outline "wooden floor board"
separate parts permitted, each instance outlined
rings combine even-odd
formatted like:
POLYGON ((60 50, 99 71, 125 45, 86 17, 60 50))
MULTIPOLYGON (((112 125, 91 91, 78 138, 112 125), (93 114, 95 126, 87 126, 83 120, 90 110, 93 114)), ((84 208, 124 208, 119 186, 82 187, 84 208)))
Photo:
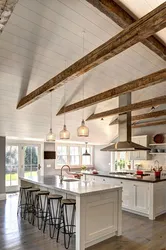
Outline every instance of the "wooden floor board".
MULTIPOLYGON (((0 201, 0 250, 64 250, 63 241, 62 235, 58 244, 57 244, 55 239, 53 240, 49 238, 48 233, 44 234, 35 227, 34 227, 27 222, 17 217, 17 200, 18 196, 15 194, 9 195, 7 201, 0 201)), ((123 212, 123 236, 119 237, 114 237, 111 239, 99 244, 92 247, 88 248, 88 250, 166 250, 166 215, 159 216, 155 221, 151 221, 147 218, 129 213, 127 212, 123 212)), ((75 239, 73 239, 71 246, 69 250, 75 250, 75 239)))

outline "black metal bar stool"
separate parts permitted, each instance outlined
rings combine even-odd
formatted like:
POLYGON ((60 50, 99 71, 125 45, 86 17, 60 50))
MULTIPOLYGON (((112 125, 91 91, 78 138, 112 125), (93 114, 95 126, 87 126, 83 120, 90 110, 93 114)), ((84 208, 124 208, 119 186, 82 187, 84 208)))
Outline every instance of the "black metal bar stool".
POLYGON ((24 212, 27 199, 27 190, 33 187, 31 186, 27 186, 23 187, 20 187, 20 189, 18 201, 17 215, 18 215, 20 211, 21 218, 24 218, 24 212))
POLYGON ((48 197, 50 192, 48 191, 40 191, 35 194, 35 199, 33 208, 32 217, 32 225, 36 224, 35 223, 35 219, 37 219, 37 225, 39 230, 41 230, 43 225, 44 220, 46 215, 46 209, 48 197))
POLYGON ((31 225, 32 221, 32 219, 34 208, 35 196, 36 192, 38 192, 41 190, 38 188, 30 188, 32 189, 28 189, 27 192, 27 196, 26 203, 24 211, 24 219, 26 219, 26 214, 28 214, 28 221, 31 225))
POLYGON ((54 238, 55 232, 55 230, 59 228, 60 215, 61 209, 61 203, 63 196, 54 194, 48 196, 46 212, 45 221, 44 219, 43 234, 45 231, 47 223, 49 226, 49 232, 50 238, 54 238))
POLYGON ((70 245, 71 236, 75 234, 75 223, 74 225, 75 220, 76 204, 76 200, 72 199, 64 199, 62 200, 61 211, 61 215, 58 227, 57 240, 58 243, 60 230, 64 235, 64 244, 66 249, 68 249, 70 245), (71 206, 72 208, 70 218, 69 220, 69 211, 68 211, 71 206), (67 235, 68 237, 68 242, 67 239, 67 235))

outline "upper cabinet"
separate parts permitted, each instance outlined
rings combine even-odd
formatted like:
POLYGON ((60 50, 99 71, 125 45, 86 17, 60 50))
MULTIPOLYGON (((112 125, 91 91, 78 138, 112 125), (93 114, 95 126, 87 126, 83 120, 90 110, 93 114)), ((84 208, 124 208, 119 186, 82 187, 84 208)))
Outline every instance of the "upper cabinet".
MULTIPOLYGON (((149 152, 147 151, 134 151, 130 153, 130 160, 149 160, 150 158, 149 152)), ((148 136, 146 135, 142 135, 144 136, 136 136, 132 137, 132 141, 143 146, 146 146, 147 148, 148 144, 148 136)))

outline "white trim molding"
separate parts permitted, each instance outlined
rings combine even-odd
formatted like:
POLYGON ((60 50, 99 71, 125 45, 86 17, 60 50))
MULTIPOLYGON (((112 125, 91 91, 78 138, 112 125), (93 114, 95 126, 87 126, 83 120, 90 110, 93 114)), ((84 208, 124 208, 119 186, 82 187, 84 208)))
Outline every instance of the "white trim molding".
POLYGON ((6 193, 2 194, 0 194, 0 200, 6 200, 6 193))

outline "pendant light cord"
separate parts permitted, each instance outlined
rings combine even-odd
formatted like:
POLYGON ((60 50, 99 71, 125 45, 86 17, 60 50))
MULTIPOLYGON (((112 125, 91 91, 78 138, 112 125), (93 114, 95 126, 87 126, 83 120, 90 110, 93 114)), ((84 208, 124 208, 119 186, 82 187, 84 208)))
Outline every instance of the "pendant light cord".
POLYGON ((50 124, 50 128, 52 131, 52 90, 51 92, 51 96, 50 101, 51 111, 50 124))
MULTIPOLYGON (((85 95, 84 91, 85 85, 84 87, 85 84, 84 83, 85 79, 84 74, 83 72, 83 108, 82 113, 83 119, 84 121, 84 93, 85 95)), ((85 41, 85 30, 83 30, 83 58, 84 56, 85 50, 84 46, 85 42, 84 39, 85 41)))
MULTIPOLYGON (((65 108, 66 102, 65 104, 66 100, 66 79, 64 82, 64 125, 66 125, 66 117, 65 108)), ((65 70, 67 67, 67 62, 65 59, 65 70)))

